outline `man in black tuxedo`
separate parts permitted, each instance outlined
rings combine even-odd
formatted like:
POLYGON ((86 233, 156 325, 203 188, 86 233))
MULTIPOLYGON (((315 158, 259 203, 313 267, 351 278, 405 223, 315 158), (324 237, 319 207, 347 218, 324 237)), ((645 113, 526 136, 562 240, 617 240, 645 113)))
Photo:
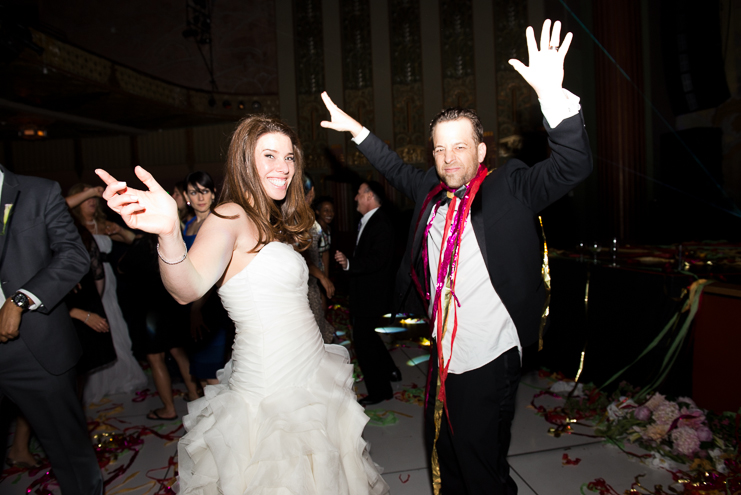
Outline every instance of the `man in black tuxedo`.
POLYGON ((416 205, 404 260, 397 276, 396 298, 407 300, 407 309, 429 304, 429 314, 434 317, 432 379, 426 411, 426 440, 429 449, 437 452, 441 477, 432 481, 445 494, 518 493, 506 460, 521 365, 521 349, 538 341, 546 295, 536 214, 585 179, 593 169, 590 150, 577 97, 562 89, 563 61, 573 36, 567 34, 559 50, 560 22, 551 27, 549 20, 544 23, 539 51, 531 26, 526 32, 530 67, 511 59, 510 63, 538 93, 552 152, 549 158, 531 167, 516 159, 489 173, 481 164, 486 154, 482 126, 474 111, 457 108, 444 110, 430 123, 436 169, 425 172, 404 164, 400 157, 330 101, 326 93, 322 95, 333 119, 321 126, 351 133, 359 149, 393 186, 414 200, 416 205), (453 264, 439 262, 440 254, 459 253, 453 264), (434 385, 439 378, 445 386, 445 396, 436 402, 441 387, 434 385), (419 290, 413 290, 410 274, 419 281, 419 290), (447 226, 446 220, 463 219, 447 226), (470 207, 468 215, 455 216, 470 207), (439 360, 447 367, 440 373, 439 360))
POLYGON ((355 199, 358 204, 357 208, 362 216, 356 239, 356 246, 352 256, 348 257, 338 250, 335 255, 335 259, 350 276, 350 306, 353 325, 353 342, 358 362, 363 373, 368 395, 358 401, 362 405, 372 405, 392 398, 393 394, 390 382, 392 378, 396 380, 400 379, 400 374, 381 338, 375 330, 383 314, 389 311, 393 286, 393 270, 394 232, 393 225, 382 207, 385 197, 383 187, 376 181, 368 181, 361 184, 355 199))
POLYGON ((44 179, 17 175, 0 166, 2 226, 0 236, 0 288, 4 301, 0 310, 0 399, 5 395, 15 402, 30 423, 48 458, 63 494, 103 494, 103 481, 88 432, 85 415, 76 393, 75 366, 81 354, 81 347, 63 299, 89 269, 90 259, 70 216, 58 183, 44 179))

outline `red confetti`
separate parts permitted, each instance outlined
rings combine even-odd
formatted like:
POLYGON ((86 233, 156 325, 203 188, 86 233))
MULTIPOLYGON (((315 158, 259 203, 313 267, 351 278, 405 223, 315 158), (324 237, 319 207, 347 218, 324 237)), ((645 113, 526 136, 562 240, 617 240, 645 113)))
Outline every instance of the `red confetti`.
POLYGON ((597 492, 601 495, 621 495, 613 488, 602 478, 598 478, 593 481, 587 484, 587 489, 593 492, 597 492))
POLYGON ((410 479, 410 474, 407 474, 406 479, 402 479, 401 474, 399 475, 399 479, 403 485, 404 484, 407 483, 410 479))
POLYGON ((568 454, 564 453, 562 457, 562 464, 565 465, 577 465, 581 462, 581 458, 573 458, 575 459, 570 458, 568 454))

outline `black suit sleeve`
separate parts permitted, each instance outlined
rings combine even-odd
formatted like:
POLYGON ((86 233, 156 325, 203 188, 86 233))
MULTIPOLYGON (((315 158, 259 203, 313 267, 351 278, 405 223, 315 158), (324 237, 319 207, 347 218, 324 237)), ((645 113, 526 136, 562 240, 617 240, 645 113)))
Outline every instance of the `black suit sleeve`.
POLYGON ((511 168, 508 179, 513 195, 535 212, 540 211, 566 194, 591 173, 593 165, 589 143, 581 112, 564 120, 553 129, 544 121, 549 137, 549 145, 552 153, 549 158, 530 167, 520 162, 511 168))
POLYGON ((51 261, 21 287, 37 296, 43 305, 37 309, 43 313, 49 313, 79 281, 90 268, 90 259, 72 220, 58 184, 54 183, 48 195, 44 210, 44 214, 47 236, 50 243, 51 261))
POLYGON ((428 189, 421 188, 426 173, 413 166, 405 163, 397 153, 393 151, 378 137, 371 133, 366 138, 358 147, 358 148, 375 168, 386 178, 391 185, 403 194, 414 201, 418 201, 417 194, 428 189))
POLYGON ((369 221, 361 236, 361 242, 364 244, 363 249, 363 255, 349 258, 350 262, 348 273, 350 276, 362 275, 386 270, 394 252, 394 234, 392 226, 387 221, 380 221, 371 226, 369 221))

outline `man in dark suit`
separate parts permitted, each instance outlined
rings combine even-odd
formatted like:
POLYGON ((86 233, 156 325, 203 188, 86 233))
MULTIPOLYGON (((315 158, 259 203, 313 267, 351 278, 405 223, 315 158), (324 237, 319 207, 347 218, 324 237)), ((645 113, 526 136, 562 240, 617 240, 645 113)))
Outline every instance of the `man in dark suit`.
POLYGON ((389 311, 393 285, 394 228, 382 206, 385 196, 382 186, 378 182, 369 181, 361 184, 355 199, 358 204, 357 208, 362 216, 359 227, 354 254, 349 258, 338 250, 335 255, 336 260, 350 276, 350 306, 353 325, 353 342, 358 362, 363 373, 368 395, 358 401, 362 405, 372 405, 392 398, 393 394, 390 382, 392 378, 396 380, 400 379, 400 374, 381 338, 375 330, 383 314, 389 311))
POLYGON ((17 175, 0 166, 0 179, 2 186, 0 197, 3 225, 0 234, 0 287, 4 300, 0 312, 0 398, 7 396, 16 403, 31 425, 48 458, 63 494, 103 494, 103 481, 88 433, 85 415, 76 393, 75 365, 81 355, 81 348, 67 309, 62 300, 89 269, 90 260, 72 220, 58 184, 45 179, 17 175))
POLYGON ((430 123, 436 169, 425 172, 407 165, 381 141, 335 106, 326 94, 322 95, 333 119, 322 126, 352 133, 358 148, 392 185, 416 202, 406 253, 397 277, 397 297, 412 306, 428 305, 435 341, 430 369, 431 385, 426 411, 426 442, 441 473, 432 481, 444 494, 517 493, 506 459, 521 364, 521 349, 538 341, 546 297, 536 213, 562 196, 587 177, 592 169, 590 149, 577 97, 562 89, 563 60, 572 39, 569 32, 559 50, 560 22, 555 22, 551 36, 550 21, 544 22, 539 51, 532 28, 526 30, 530 64, 529 68, 515 60, 509 61, 539 95, 552 154, 547 160, 530 166, 516 159, 489 173, 481 164, 486 153, 481 122, 473 111, 456 108, 444 110, 430 123), (411 288, 415 278, 418 284, 418 291, 411 288))

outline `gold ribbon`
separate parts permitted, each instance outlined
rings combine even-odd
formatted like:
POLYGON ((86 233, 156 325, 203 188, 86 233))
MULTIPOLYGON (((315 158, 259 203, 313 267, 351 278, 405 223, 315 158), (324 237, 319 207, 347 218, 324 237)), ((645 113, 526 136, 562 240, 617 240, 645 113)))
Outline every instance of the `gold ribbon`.
POLYGON ((549 309, 551 294, 551 281, 549 268, 548 249, 541 215, 538 218, 541 229, 543 240, 543 250, 542 273, 546 295, 544 306, 542 312, 538 335, 538 351, 543 350, 543 336, 545 327, 549 313, 549 309))

